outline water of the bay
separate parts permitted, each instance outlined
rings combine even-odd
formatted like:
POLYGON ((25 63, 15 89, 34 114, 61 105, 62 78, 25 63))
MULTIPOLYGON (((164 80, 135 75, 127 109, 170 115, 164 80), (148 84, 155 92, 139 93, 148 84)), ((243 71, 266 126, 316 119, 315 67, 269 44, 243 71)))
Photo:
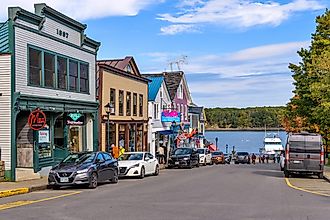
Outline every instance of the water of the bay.
MULTIPOLYGON (((259 149, 263 146, 263 142, 265 135, 265 131, 206 131, 205 134, 206 139, 210 142, 216 144, 215 138, 218 137, 218 149, 226 153, 226 145, 228 145, 228 152, 232 152, 233 146, 235 146, 235 151, 246 151, 250 153, 259 153, 259 149)), ((267 131, 267 134, 279 134, 279 136, 282 141, 282 145, 285 146, 287 138, 287 133, 283 131, 267 131)))

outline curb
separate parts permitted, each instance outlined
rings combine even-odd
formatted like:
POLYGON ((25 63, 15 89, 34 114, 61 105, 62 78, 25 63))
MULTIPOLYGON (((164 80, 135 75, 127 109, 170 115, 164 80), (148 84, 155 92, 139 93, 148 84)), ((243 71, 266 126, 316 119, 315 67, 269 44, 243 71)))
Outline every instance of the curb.
POLYGON ((330 183, 330 176, 326 175, 324 175, 323 178, 330 183))
POLYGON ((0 191, 0 198, 8 197, 16 195, 24 194, 32 192, 44 190, 48 188, 48 185, 42 185, 38 186, 34 186, 30 187, 19 188, 8 190, 0 191))

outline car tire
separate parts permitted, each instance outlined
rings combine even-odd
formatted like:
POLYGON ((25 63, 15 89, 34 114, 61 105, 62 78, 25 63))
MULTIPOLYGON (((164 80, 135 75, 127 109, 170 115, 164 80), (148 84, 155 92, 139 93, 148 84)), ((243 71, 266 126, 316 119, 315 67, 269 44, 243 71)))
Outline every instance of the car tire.
POLYGON ((279 170, 284 171, 284 168, 282 167, 279 168, 281 169, 279 170))
POLYGON ((158 176, 160 171, 159 165, 156 165, 155 169, 154 176, 158 176))
POLYGON ((206 166, 207 165, 206 160, 205 158, 203 165, 204 166, 206 166))
POLYGON ((59 190, 60 188, 61 187, 57 185, 53 185, 51 188, 54 190, 59 190))
POLYGON ((318 177, 319 179, 323 179, 324 177, 323 172, 319 173, 318 172, 318 177))
POLYGON ((142 179, 145 177, 145 169, 143 165, 141 168, 141 169, 139 178, 142 179))
POLYGON ((284 174, 286 178, 289 178, 290 177, 290 173, 286 170, 284 170, 284 174))
POLYGON ((97 187, 98 183, 97 178, 98 180, 98 177, 96 173, 97 172, 92 172, 94 173, 91 173, 89 184, 89 185, 88 187, 92 189, 97 187))
POLYGON ((110 182, 115 184, 118 183, 118 179, 119 179, 118 175, 118 171, 116 170, 115 169, 113 178, 110 179, 110 182))
POLYGON ((239 164, 240 163, 235 161, 235 164, 239 164))

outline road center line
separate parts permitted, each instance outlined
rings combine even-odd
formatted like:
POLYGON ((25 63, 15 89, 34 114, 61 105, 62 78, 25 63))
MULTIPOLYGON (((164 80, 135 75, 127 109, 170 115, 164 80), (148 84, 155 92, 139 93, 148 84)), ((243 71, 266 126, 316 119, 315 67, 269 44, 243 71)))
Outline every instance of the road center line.
POLYGON ((323 196, 330 197, 330 196, 329 194, 325 194, 313 191, 308 190, 295 186, 291 184, 288 178, 285 178, 286 184, 290 187, 294 189, 309 193, 310 193, 323 196))
POLYGON ((41 202, 52 200, 60 198, 69 196, 74 195, 81 193, 81 191, 76 191, 74 192, 65 194, 51 197, 46 198, 37 200, 33 200, 17 201, 0 205, 0 211, 3 210, 4 210, 17 207, 28 205, 41 202))

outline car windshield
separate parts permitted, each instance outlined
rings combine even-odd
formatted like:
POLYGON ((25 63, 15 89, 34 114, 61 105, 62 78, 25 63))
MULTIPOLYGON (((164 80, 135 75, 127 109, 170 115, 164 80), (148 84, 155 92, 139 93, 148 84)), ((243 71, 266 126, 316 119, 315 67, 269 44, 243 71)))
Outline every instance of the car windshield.
POLYGON ((82 153, 78 154, 71 154, 66 157, 62 162, 63 163, 76 163, 74 164, 88 163, 93 162, 93 161, 95 157, 96 153, 82 153))
POLYGON ((238 152, 237 155, 240 156, 245 156, 249 155, 248 152, 238 152))
POLYGON ((221 152, 213 152, 212 155, 221 155, 221 152))
POLYGON ((200 154, 204 154, 205 152, 205 150, 203 149, 199 149, 196 151, 200 154))
POLYGON ((191 154, 192 150, 191 148, 179 148, 174 151, 174 155, 180 155, 191 154))
POLYGON ((142 160, 143 158, 143 153, 130 153, 128 154, 123 154, 120 159, 121 160, 142 160))

